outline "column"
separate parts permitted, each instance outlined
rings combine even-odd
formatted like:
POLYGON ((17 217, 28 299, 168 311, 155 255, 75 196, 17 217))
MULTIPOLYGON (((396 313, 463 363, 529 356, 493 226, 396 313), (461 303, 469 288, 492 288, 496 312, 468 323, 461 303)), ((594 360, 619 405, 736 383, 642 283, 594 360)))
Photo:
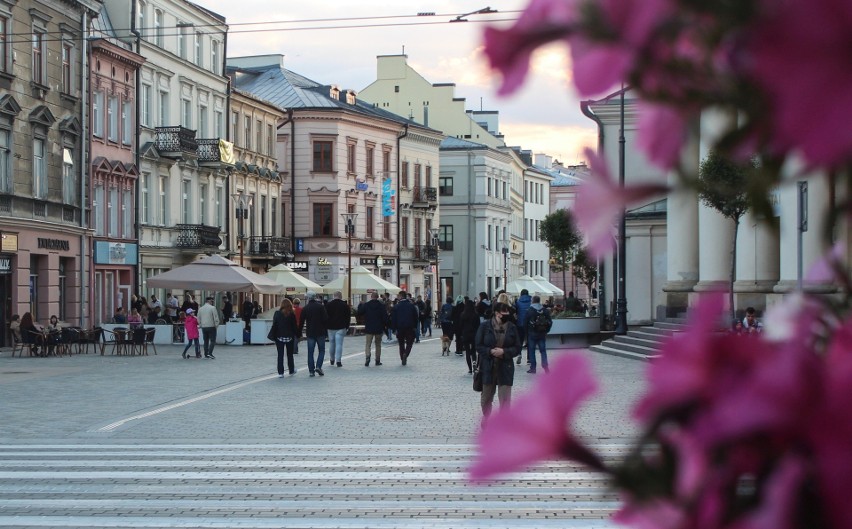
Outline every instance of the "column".
POLYGON ((740 309, 751 306, 762 312, 766 306, 766 294, 771 293, 779 278, 779 254, 778 217, 760 218, 748 211, 741 220, 737 240, 737 265, 736 280, 734 286, 736 307, 740 309))

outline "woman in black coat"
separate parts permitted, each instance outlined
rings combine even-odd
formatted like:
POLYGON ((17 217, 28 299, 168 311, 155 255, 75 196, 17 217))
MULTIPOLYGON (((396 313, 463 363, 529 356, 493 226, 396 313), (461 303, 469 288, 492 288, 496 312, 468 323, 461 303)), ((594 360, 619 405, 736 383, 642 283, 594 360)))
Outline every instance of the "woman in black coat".
POLYGON ((475 340, 480 370, 482 374, 483 389, 481 395, 481 406, 484 418, 490 414, 493 404, 493 399, 496 392, 501 408, 510 404, 514 373, 514 358, 520 354, 520 338, 515 325, 508 320, 510 309, 508 305, 499 302, 494 305, 492 317, 485 321, 478 329, 475 340))
POLYGON ((293 356, 294 352, 294 345, 299 338, 300 333, 292 303, 290 300, 285 298, 281 303, 280 310, 275 312, 273 318, 273 322, 270 334, 274 339, 277 350, 277 369, 279 378, 283 378, 284 374, 284 366, 283 362, 284 354, 286 353, 289 374, 292 375, 296 373, 293 356))
POLYGON ((456 297, 455 304, 452 309, 451 314, 451 320, 453 327, 453 333, 455 336, 455 351, 456 355, 460 356, 463 354, 463 350, 462 327, 461 316, 464 309, 464 298, 460 295, 456 297))
POLYGON ((460 333, 457 336, 457 341, 461 340, 467 364, 469 369, 469 373, 472 373, 474 360, 476 355, 475 344, 475 339, 477 331, 480 325, 479 316, 477 313, 475 305, 472 300, 466 300, 463 311, 460 317, 461 323, 460 333))

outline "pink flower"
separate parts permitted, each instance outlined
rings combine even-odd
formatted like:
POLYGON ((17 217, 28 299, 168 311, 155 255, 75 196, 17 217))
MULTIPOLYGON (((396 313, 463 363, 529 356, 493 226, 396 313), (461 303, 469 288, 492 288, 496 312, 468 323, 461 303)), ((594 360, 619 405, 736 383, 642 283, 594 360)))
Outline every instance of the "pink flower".
POLYGON ((683 111, 667 105, 640 103, 638 144, 641 150, 645 152, 651 162, 665 169, 670 169, 678 163, 682 146, 686 139, 688 118, 683 111))
POLYGON ((532 391, 514 401, 510 408, 500 410, 485 422, 478 438, 479 452, 477 460, 469 470, 470 479, 477 481, 488 479, 498 474, 519 470, 534 462, 562 455, 578 457, 591 464, 591 454, 565 429, 582 401, 596 391, 596 385, 587 359, 578 355, 566 355, 552 364, 550 373, 540 378, 532 391))
POLYGON ((605 161, 588 148, 584 153, 589 161, 593 176, 580 185, 573 211, 579 230, 586 236, 589 253, 594 257, 599 257, 611 252, 613 245, 613 226, 623 209, 633 203, 667 191, 666 186, 649 184, 622 187, 613 179, 605 161))
POLYGON ((555 40, 564 39, 573 31, 576 15, 576 0, 532 0, 513 27, 505 30, 488 27, 484 33, 485 51, 492 68, 499 70, 504 78, 498 92, 501 96, 512 93, 522 85, 527 73, 532 52, 540 46, 555 40))
POLYGON ((848 160, 852 151, 852 127, 847 126, 852 110, 852 29, 852 4, 847 0, 787 0, 782 2, 764 2, 760 4, 770 13, 754 23, 754 37, 748 49, 750 59, 746 64, 750 74, 768 96, 774 121, 770 126, 774 147, 781 151, 800 149, 810 163, 835 166, 848 160))
POLYGON ((805 467, 805 462, 795 457, 786 457, 776 465, 774 472, 767 480, 760 504, 731 525, 729 529, 792 529, 799 526, 796 522, 797 509, 799 505, 799 494, 803 484, 806 472, 805 467))
POLYGON ((684 510, 673 502, 665 500, 656 500, 639 503, 626 498, 622 508, 612 516, 614 522, 637 529, 677 529, 683 527, 686 517, 684 510))

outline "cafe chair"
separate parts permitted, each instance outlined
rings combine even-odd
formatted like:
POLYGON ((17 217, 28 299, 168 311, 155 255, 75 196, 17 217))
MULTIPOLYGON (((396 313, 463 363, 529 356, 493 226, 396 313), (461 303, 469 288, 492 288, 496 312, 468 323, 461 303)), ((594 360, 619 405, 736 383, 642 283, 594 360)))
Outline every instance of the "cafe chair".
POLYGON ((154 328, 146 328, 145 331, 144 350, 144 354, 148 355, 147 354, 147 349, 149 345, 153 348, 154 354, 157 355, 157 351, 156 346, 154 340, 156 329, 154 328))
POLYGON ((95 352, 101 351, 100 352, 103 356, 104 342, 104 333, 102 327, 94 327, 93 329, 85 330, 81 330, 78 344, 80 352, 85 351, 85 354, 88 354, 90 345, 92 346, 95 352))

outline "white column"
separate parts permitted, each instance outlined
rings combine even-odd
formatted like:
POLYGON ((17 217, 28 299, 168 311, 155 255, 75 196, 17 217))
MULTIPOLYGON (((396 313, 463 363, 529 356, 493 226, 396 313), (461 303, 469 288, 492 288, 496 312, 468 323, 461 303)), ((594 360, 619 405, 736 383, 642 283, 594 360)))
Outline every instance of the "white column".
POLYGON ((779 278, 779 255, 778 218, 767 219, 758 217, 749 211, 741 218, 737 240, 737 269, 735 287, 735 292, 771 292, 779 278))

